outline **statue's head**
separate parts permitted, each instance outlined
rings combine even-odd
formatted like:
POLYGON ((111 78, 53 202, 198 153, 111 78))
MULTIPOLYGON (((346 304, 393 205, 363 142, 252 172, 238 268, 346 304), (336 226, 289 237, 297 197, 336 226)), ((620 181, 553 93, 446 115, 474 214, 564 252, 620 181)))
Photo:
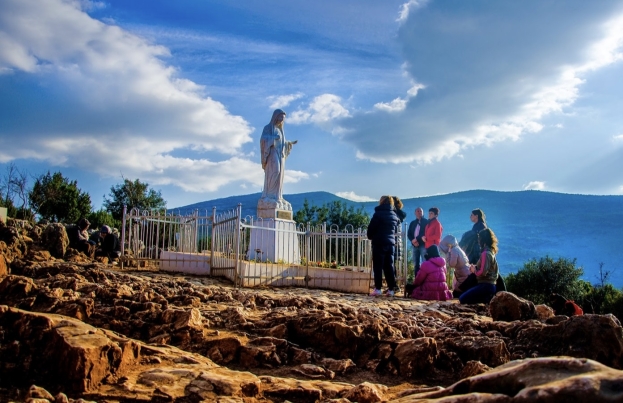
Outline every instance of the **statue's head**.
POLYGON ((283 110, 280 109, 276 109, 273 113, 270 123, 270 124, 275 125, 281 125, 283 122, 285 118, 286 114, 283 110))

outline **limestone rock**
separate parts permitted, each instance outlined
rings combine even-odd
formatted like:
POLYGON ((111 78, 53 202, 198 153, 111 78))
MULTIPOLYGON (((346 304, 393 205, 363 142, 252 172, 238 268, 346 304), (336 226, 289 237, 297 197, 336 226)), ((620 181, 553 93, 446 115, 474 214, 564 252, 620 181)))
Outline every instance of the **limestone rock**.
POLYGON ((527 320, 537 318, 535 307, 532 302, 519 297, 512 293, 504 291, 497 293, 491 301, 489 306, 491 317, 496 321, 502 321, 527 320))
POLYGON ((394 351, 394 358, 398 361, 399 365, 400 374, 404 376, 411 376, 415 373, 420 373, 431 369, 435 360, 438 355, 437 343, 434 339, 425 337, 413 340, 409 340, 401 341, 396 347, 394 351))
POLYGON ((354 387, 345 393, 343 397, 353 402, 366 403, 371 403, 380 402, 384 400, 384 394, 388 388, 383 385, 378 385, 367 382, 365 382, 354 387))
POLYGON ((543 304, 535 305, 535 309, 537 314, 537 318, 542 321, 544 321, 555 316, 554 311, 551 307, 548 306, 543 304))
POLYGON ((4 254, 0 253, 0 278, 3 277, 7 276, 9 273, 9 268, 7 264, 6 258, 5 258, 4 254))
POLYGON ((51 223, 44 229, 42 236, 42 244, 46 250, 48 250, 53 257, 57 258, 63 258, 69 245, 69 239, 64 225, 59 223, 51 223))
POLYGON ((456 402, 497 402, 520 403, 537 402, 549 403, 568 402, 606 402, 623 401, 623 372, 613 369, 591 360, 561 357, 535 359, 514 361, 479 375, 464 379, 442 390, 406 396, 393 401, 397 403, 407 403, 425 401, 435 401, 439 399, 449 403, 456 402))

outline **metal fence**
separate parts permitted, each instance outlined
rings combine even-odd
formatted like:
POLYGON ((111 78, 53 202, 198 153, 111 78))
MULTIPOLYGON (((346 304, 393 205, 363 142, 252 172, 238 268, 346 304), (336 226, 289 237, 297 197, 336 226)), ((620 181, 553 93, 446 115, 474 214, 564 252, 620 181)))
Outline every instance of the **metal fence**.
MULTIPOLYGON (((372 281, 372 260, 371 245, 366 236, 366 228, 354 228, 351 224, 341 229, 336 226, 299 224, 282 220, 260 219, 252 217, 241 218, 241 205, 234 209, 218 214, 215 207, 210 214, 196 210, 185 215, 178 212, 132 210, 124 213, 122 232, 124 254, 123 265, 225 277, 233 281, 235 285, 249 287, 265 285, 282 286, 301 286, 367 293, 372 281)), ((396 273, 399 284, 403 285, 407 275, 407 259, 408 251, 406 239, 402 239, 403 248, 401 258, 396 261, 396 273)), ((398 235, 403 238, 406 230, 398 235)))

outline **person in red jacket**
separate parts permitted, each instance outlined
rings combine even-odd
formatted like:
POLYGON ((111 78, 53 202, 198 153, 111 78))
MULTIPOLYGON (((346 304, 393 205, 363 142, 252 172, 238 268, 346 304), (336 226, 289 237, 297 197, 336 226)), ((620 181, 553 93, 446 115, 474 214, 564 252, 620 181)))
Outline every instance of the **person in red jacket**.
POLYGON ((452 299, 453 295, 449 290, 446 280, 446 262, 440 255, 437 246, 434 245, 426 249, 426 260, 422 265, 413 283, 415 287, 411 294, 412 298, 423 300, 435 300, 444 301, 452 299))
POLYGON ((429 209, 429 220, 426 226, 425 231, 425 235, 421 238, 424 240, 426 249, 433 245, 439 246, 442 236, 443 227, 442 226, 438 219, 439 211, 438 207, 433 207, 429 209))

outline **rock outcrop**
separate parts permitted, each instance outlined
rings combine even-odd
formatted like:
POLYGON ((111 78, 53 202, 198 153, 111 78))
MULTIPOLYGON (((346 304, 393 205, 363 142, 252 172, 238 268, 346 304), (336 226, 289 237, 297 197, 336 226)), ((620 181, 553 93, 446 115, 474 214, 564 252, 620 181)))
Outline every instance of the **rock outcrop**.
POLYGON ((237 289, 214 278, 170 275, 151 271, 124 272, 68 250, 60 229, 53 225, 45 228, 0 224, 0 400, 33 401, 71 401, 76 399, 118 401, 152 401, 325 402, 430 401, 489 401, 493 402, 562 401, 573 393, 598 401, 615 401, 620 398, 623 359, 623 329, 613 315, 555 316, 547 306, 536 306, 510 293, 499 293, 489 305, 462 306, 455 301, 428 302, 399 298, 375 298, 319 290, 267 289, 237 289))

